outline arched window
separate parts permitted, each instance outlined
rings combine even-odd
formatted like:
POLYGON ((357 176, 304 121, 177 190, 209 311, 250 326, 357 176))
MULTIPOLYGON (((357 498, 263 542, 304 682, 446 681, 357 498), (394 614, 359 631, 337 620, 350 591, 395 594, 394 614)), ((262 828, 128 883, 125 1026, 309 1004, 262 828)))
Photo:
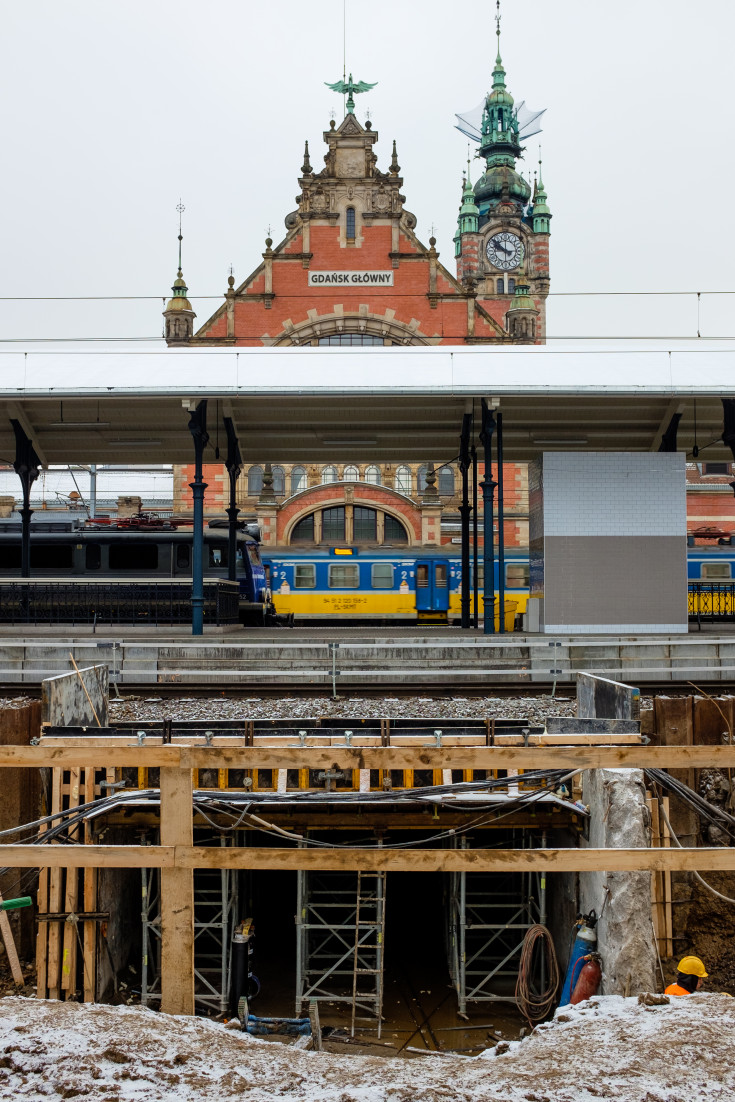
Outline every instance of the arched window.
POLYGON ((372 465, 366 468, 365 476, 365 480, 368 484, 375 485, 381 485, 381 473, 379 467, 372 465))
POLYGON ((340 543, 345 541, 345 508, 341 506, 328 509, 322 510, 322 540, 326 542, 340 543))
POLYGON ((417 493, 423 493, 426 487, 426 479, 427 469, 426 465, 423 465, 418 468, 417 475, 417 493))
POLYGON ((322 479, 321 477, 322 484, 329 484, 337 482, 338 479, 336 466, 326 466, 322 471, 322 479))
POLYGON ((261 466, 250 466, 248 473, 248 496, 260 495, 263 487, 263 470, 261 466))
POLYGON ((292 469, 290 479, 291 494, 294 495, 301 492, 307 488, 307 474, 304 466, 294 466, 292 469))
POLYGON ((313 542, 314 538, 314 514, 312 513, 302 518, 294 528, 291 538, 291 543, 304 542, 313 542))
POLYGON ((352 464, 344 467, 343 479, 345 482, 352 481, 359 481, 360 477, 358 468, 352 464))
POLYGON ((496 287, 498 294, 503 294, 505 289, 504 286, 504 279, 501 277, 497 279, 496 287))
POLYGON ((357 346, 374 345, 381 346, 385 344, 384 338, 375 334, 365 333, 349 333, 344 332, 320 337, 319 336, 317 343, 321 345, 357 346))
POLYGON ((392 516, 385 514, 384 519, 384 541, 386 544, 401 545, 406 545, 408 541, 407 531, 402 523, 392 516))
POLYGON ((285 474, 283 468, 279 466, 272 466, 273 490, 274 495, 279 496, 285 496, 285 474))
POLYGON ((355 209, 349 206, 346 210, 346 238, 349 240, 354 240, 356 235, 356 222, 355 209))
POLYGON ((377 542, 377 510, 365 507, 355 506, 353 516, 353 537, 356 542, 377 542))
POLYGON ((403 494, 410 495, 412 490, 412 476, 410 468, 404 466, 397 468, 395 476, 395 489, 403 494))
POLYGON ((451 467, 442 467, 439 472, 438 487, 438 491, 440 495, 451 496, 455 493, 455 483, 454 472, 451 467))

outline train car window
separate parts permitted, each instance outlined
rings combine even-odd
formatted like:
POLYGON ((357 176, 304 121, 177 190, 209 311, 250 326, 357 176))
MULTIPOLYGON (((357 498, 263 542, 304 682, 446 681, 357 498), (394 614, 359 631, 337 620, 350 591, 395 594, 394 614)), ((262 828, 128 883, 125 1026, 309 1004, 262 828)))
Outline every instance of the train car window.
POLYGON ((427 564, 422 563, 416 565, 416 588, 423 588, 428 587, 429 581, 429 570, 427 564))
POLYGON ((385 513, 384 520, 384 541, 387 543, 403 545, 408 543, 408 537, 407 532, 403 524, 395 518, 385 513))
POLYGON ((448 577, 447 565, 443 563, 440 563, 435 565, 435 587, 444 588, 447 586, 447 575, 448 577))
POLYGON ((404 466, 397 469, 395 476, 395 489, 399 492, 410 496, 412 489, 412 474, 410 468, 404 466))
POLYGON ((209 567, 214 568, 222 567, 228 565, 228 549, 226 544, 216 544, 208 543, 208 559, 209 567))
POLYGON ((291 487, 291 494, 294 495, 301 492, 307 488, 307 476, 305 468, 301 466, 296 466, 292 468, 290 479, 291 487))
POLYGON ((85 550, 85 566, 87 570, 97 570, 101 568, 101 546, 98 544, 87 544, 85 550))
POLYGON ((477 579, 478 589, 482 589, 484 586, 484 562, 481 558, 478 560, 477 571, 477 579))
POLYGON ((505 573, 506 586, 513 588, 527 588, 529 584, 529 564, 524 563, 506 564, 505 573))
POLYGON ((353 532, 355 541, 377 541, 377 511, 370 508, 355 506, 353 516, 353 532))
POLYGON ((731 579, 731 563, 720 562, 718 563, 702 563, 701 568, 701 575, 702 579, 719 580, 731 579))
POLYGON ((394 580, 394 568, 392 563, 374 563, 372 566, 372 588, 376 589, 380 589, 384 588, 389 589, 393 588, 394 580))
POLYGON ((185 544, 176 544, 176 565, 177 569, 187 569, 190 567, 191 555, 191 549, 189 545, 185 544))
POLYGON ((31 542, 30 555, 30 564, 32 568, 55 570, 64 570, 71 569, 73 562, 73 546, 69 544, 43 543, 35 546, 31 542))
POLYGON ((359 588, 359 565, 356 563, 329 563, 329 588, 359 588))
POLYGON ((292 534, 291 543, 304 542, 313 542, 314 538, 314 514, 312 513, 301 519, 295 527, 292 534))
POLYGON ((259 566, 262 562, 260 555, 259 548, 254 543, 249 543, 246 545, 249 562, 254 566, 259 566))
POLYGON ((248 472, 248 496, 254 496, 260 494, 263 488, 263 469, 259 466, 251 466, 248 472))
POLYGON ((0 569, 13 569, 21 567, 21 547, 12 545, 0 545, 0 569))
POLYGON ((112 543, 108 544, 109 554, 109 566, 111 571, 149 571, 158 569, 159 548, 156 543, 126 542, 118 544, 112 543))
POLYGON ((294 579, 294 588, 314 588, 316 584, 316 565, 312 563, 300 563, 295 566, 294 579))
POLYGON ((323 510, 322 515, 322 540, 326 542, 339 543, 345 541, 345 510, 343 506, 323 510))

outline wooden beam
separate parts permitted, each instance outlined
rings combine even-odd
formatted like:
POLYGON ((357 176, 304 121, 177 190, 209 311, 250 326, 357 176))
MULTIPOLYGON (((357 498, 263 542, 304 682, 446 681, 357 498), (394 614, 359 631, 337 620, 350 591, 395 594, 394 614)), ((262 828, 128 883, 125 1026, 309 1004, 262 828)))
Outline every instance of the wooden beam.
MULTIPOLYGON (((161 875, 161 1010, 170 1014, 193 1015, 195 1010, 194 993, 194 866, 177 862, 175 867, 163 867, 161 875)), ((188 851, 193 847, 192 778, 191 770, 161 769, 160 780, 161 804, 161 844, 165 847, 178 847, 188 851)))
MULTIPOLYGON (((346 746, 303 747, 291 745, 196 747, 186 745, 103 747, 105 765, 191 769, 240 768, 296 769, 301 768, 322 769, 336 764, 339 769, 523 769, 662 768, 735 768, 735 745, 705 746, 618 746, 494 747, 376 746, 372 747, 346 746)), ((37 746, 0 746, 0 767, 31 767, 58 766, 66 768, 88 764, 90 751, 87 746, 61 747, 46 742, 37 746)))
MULTIPOLYGON (((17 868, 66 867, 72 859, 76 867, 156 868, 184 871, 191 878, 191 870, 199 868, 217 869, 230 868, 339 871, 360 869, 372 871, 504 871, 515 869, 555 872, 618 871, 735 871, 735 848, 583 849, 576 848, 525 850, 443 850, 435 849, 347 848, 324 849, 252 847, 233 849, 219 847, 169 846, 29 846, 0 846, 0 862, 17 868)), ((177 945, 174 960, 175 969, 181 969, 183 945, 177 945)), ((182 922, 184 933, 189 927, 182 922)))

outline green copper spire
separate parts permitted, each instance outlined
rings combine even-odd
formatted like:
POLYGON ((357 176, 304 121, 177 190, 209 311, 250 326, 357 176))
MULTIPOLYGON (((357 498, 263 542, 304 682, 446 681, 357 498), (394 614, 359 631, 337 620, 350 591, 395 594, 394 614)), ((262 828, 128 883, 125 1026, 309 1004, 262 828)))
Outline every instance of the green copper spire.
POLYGON ((377 82, 373 83, 359 82, 354 82, 351 72, 348 81, 340 81, 333 84, 325 83, 328 88, 343 95, 347 95, 346 109, 348 114, 354 114, 355 104, 353 95, 363 93, 375 87, 377 82))
POLYGON ((183 277, 182 266, 182 243, 183 239, 182 230, 182 215, 185 209, 183 204, 180 199, 176 209, 179 215, 178 254, 178 266, 177 277, 172 286, 173 298, 169 303, 167 309, 180 309, 192 310, 188 300, 188 288, 183 277), (175 300, 184 300, 176 303, 175 300))
POLYGON ((463 175, 462 186, 463 184, 462 199, 459 211, 457 232, 454 238, 456 256, 461 255, 461 235, 465 233, 477 233, 479 229, 479 210, 475 202, 475 196, 470 177, 470 162, 468 158, 466 178, 463 175))
POLYGON ((538 181, 534 195, 532 219, 534 232, 539 233, 550 233, 550 220, 552 216, 549 208, 547 204, 547 194, 544 188, 541 172, 542 159, 539 159, 539 168, 538 181))

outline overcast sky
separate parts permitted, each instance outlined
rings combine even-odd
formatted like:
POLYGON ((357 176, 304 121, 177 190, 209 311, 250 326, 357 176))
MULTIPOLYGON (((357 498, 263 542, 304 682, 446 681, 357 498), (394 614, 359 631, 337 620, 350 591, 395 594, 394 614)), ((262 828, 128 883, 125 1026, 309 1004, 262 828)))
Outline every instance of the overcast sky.
MULTIPOLYGON (((294 208, 304 140, 309 140, 313 165, 320 167, 331 110, 342 116, 342 99, 323 85, 342 78, 344 0, 208 0, 64 0, 2 1, 0 67, 3 167, 0 177, 0 296, 75 295, 167 296, 176 269, 177 202, 184 201, 184 271, 200 324, 217 305, 197 296, 222 295, 231 263, 238 283, 258 264, 269 224, 276 242, 284 236, 283 217, 294 208)), ((534 107, 547 107, 542 136, 530 140, 524 164, 532 172, 542 143, 544 179, 552 212, 551 292, 731 290, 734 154, 732 116, 735 7, 731 0, 556 0, 503 0, 502 51, 510 93, 534 107)), ((494 4, 404 0, 346 0, 347 70, 378 87, 358 99, 358 118, 368 110, 379 135, 379 166, 385 170, 396 138, 407 200, 425 243, 434 225, 442 260, 454 272, 452 245, 467 141, 453 128, 454 112, 472 108, 489 88, 495 52, 494 4)), ((159 337, 161 332, 161 299, 138 303, 0 303, 0 337, 159 337)), ((697 335, 696 298, 550 299, 550 335, 697 335)), ((702 335, 731 335, 730 298, 702 299, 702 335)))

